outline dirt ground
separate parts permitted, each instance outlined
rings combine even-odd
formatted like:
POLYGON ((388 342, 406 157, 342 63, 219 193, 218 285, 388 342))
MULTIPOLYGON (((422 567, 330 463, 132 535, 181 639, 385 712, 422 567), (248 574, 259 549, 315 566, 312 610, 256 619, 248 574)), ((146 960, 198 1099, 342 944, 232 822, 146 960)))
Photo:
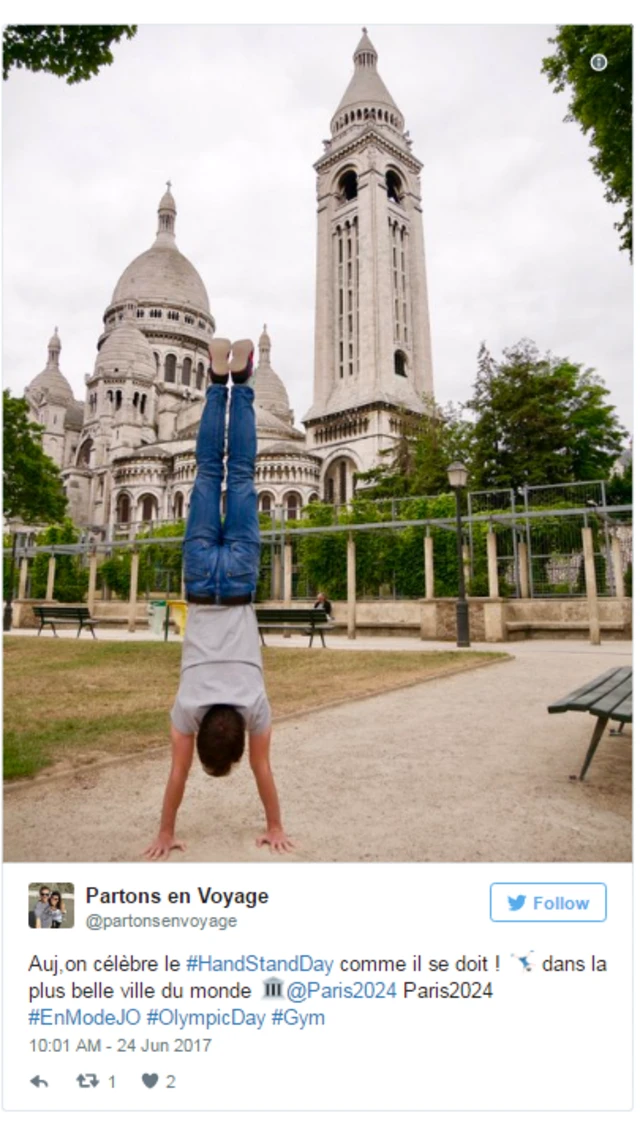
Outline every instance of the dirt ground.
MULTIPOLYGON (((603 738, 585 783, 570 781, 582 763, 595 720, 587 714, 547 715, 547 704, 615 665, 630 664, 630 644, 612 643, 595 648, 572 642, 541 643, 527 642, 508 646, 516 659, 283 721, 275 726, 273 755, 285 826, 298 845, 290 857, 277 857, 255 847, 255 838, 262 826, 261 807, 245 760, 229 778, 214 780, 194 766, 178 822, 178 836, 187 841, 187 852, 173 854, 170 860, 218 862, 257 861, 627 861, 631 859, 631 740, 629 728, 621 738, 603 738)), ((5 791, 5 860, 10 861, 137 861, 156 833, 169 755, 155 750, 150 756, 77 772, 71 776, 21 782, 5 791)))

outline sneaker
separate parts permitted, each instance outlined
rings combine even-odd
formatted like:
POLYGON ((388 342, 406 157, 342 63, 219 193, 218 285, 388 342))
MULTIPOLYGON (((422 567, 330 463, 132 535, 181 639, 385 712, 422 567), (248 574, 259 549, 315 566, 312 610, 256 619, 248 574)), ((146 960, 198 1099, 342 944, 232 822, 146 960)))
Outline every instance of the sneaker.
POLYGON ((230 340, 222 338, 214 338, 209 344, 209 353, 211 361, 211 366, 209 370, 210 379, 213 384, 225 384, 228 382, 229 370, 229 361, 231 349, 231 344, 230 340))
POLYGON ((229 367, 232 377, 233 384, 244 384, 248 382, 253 372, 253 363, 254 345, 252 341, 248 339, 233 342, 232 351, 232 356, 229 363, 229 367))

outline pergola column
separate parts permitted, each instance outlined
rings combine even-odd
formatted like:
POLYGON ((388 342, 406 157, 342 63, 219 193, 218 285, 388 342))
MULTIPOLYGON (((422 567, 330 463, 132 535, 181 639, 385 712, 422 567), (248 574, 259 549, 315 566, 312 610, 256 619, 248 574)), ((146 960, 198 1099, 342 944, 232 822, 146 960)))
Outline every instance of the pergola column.
POLYGON ((582 527, 582 534, 585 580, 589 622, 590 643, 594 645, 600 645, 600 627, 598 615, 598 605, 597 586, 592 531, 590 527, 582 527))
POLYGON ((489 598, 499 598, 498 562, 497 549, 497 540, 496 535, 491 526, 487 535, 487 552, 488 572, 489 594, 489 598))
POLYGON ((53 600, 54 596, 55 571, 56 569, 56 558, 54 554, 49 557, 46 590, 45 600, 49 601, 53 600))
POLYGON ((89 578, 87 600, 87 604, 91 617, 94 613, 96 595, 97 573, 97 563, 98 559, 97 554, 95 551, 89 555, 89 578))
POLYGON ((283 597, 285 606, 290 608, 292 597, 292 546, 289 542, 284 545, 284 582, 283 597))
POLYGON ((28 556, 23 556, 20 563, 18 594, 18 599, 22 600, 26 598, 26 594, 28 575, 28 556))
POLYGON ((130 592, 128 629, 130 633, 135 631, 137 612, 137 597, 139 564, 139 552, 133 552, 131 560, 131 575, 130 592))
POLYGON ((530 598, 527 546, 525 541, 518 542, 518 569, 520 582, 521 598, 530 598))
POLYGON ((425 596, 428 600, 434 598, 435 594, 434 569, 434 558, 433 537, 427 534, 424 539, 425 586, 425 596))
POLYGON ((611 535, 610 542, 614 578, 615 594, 617 598, 624 598, 625 594, 622 555, 620 541, 615 535, 611 535))
POLYGON ((352 534, 349 534, 347 546, 347 637, 350 639, 356 639, 356 547, 355 540, 352 534))

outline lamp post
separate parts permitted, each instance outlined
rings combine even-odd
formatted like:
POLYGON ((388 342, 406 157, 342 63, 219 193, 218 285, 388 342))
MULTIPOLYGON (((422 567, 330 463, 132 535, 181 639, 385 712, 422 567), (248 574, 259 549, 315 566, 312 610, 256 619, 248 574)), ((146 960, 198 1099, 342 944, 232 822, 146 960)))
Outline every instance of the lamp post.
POLYGON ((467 485, 468 472, 465 466, 460 462, 456 461, 449 466, 447 470, 450 487, 455 490, 456 502, 456 525, 458 568, 458 600, 456 606, 456 621, 457 647, 470 647, 468 605, 466 594, 464 575, 462 526, 461 505, 461 491, 467 485))

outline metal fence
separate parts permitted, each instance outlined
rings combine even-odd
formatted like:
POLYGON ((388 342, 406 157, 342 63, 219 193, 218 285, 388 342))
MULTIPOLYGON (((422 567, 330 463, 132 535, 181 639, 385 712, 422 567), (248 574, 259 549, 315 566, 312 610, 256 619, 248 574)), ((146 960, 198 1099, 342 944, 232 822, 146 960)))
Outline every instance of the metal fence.
MULTIPOLYGON (((303 521, 286 521, 278 512, 263 521, 259 595, 261 599, 283 598, 285 543, 291 546, 291 598, 308 599, 321 589, 339 600, 346 591, 346 547, 349 534, 356 538, 356 592, 359 599, 417 599, 425 596, 424 536, 433 536, 436 596, 456 594, 457 568, 455 517, 415 517, 422 499, 388 500, 374 507, 379 520, 353 521, 359 511, 372 512, 368 503, 328 514, 329 525, 311 525, 303 521)), ((496 538, 500 595, 509 596, 580 596, 586 594, 581 529, 588 525, 593 531, 598 593, 603 596, 616 594, 613 549, 620 551, 622 571, 628 574, 632 560, 631 507, 598 505, 595 497, 580 507, 539 506, 541 491, 558 493, 560 488, 529 488, 527 495, 515 491, 471 492, 462 527, 468 555, 467 574, 470 595, 488 595, 487 532, 491 528, 496 538)), ((30 559, 26 597, 44 598, 49 556, 57 557, 54 597, 81 599, 88 582, 88 557, 94 552, 98 557, 98 587, 105 596, 126 596, 132 551, 141 553, 138 586, 140 596, 182 594, 181 537, 156 536, 131 539, 86 532, 75 544, 36 545, 33 534, 13 534, 12 547, 5 547, 5 598, 15 596, 22 558, 30 559)), ((604 494, 597 484, 572 484, 583 494, 604 494)), ((560 502, 571 500, 571 491, 565 487, 560 502)))

